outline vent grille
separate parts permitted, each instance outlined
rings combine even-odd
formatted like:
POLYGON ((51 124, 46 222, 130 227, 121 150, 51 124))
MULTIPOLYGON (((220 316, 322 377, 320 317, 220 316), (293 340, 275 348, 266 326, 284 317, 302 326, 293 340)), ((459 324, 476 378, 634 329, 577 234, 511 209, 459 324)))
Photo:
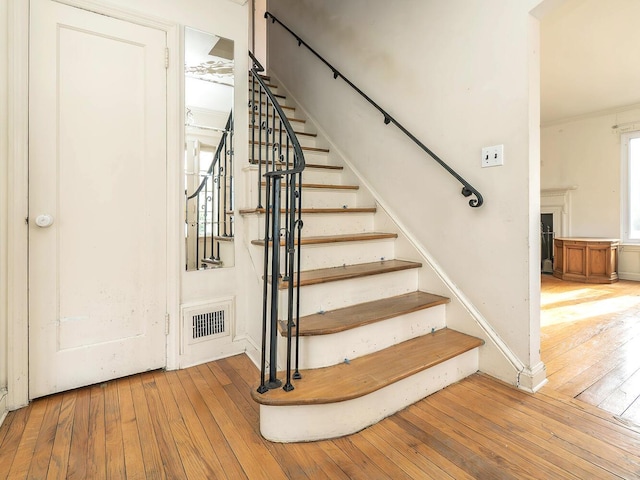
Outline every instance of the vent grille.
POLYGON ((223 334, 227 331, 225 309, 193 315, 192 320, 192 338, 197 339, 213 335, 223 334))
POLYGON ((207 341, 229 335, 233 327, 233 298, 211 302, 188 305, 182 307, 183 323, 182 331, 183 347, 183 352, 187 350, 189 345, 207 341))

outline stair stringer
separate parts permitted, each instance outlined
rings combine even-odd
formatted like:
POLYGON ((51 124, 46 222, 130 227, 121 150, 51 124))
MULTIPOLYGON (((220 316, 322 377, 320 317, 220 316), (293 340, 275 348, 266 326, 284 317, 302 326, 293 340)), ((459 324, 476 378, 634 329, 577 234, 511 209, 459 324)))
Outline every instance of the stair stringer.
POLYGON ((271 72, 271 76, 275 79, 286 96, 307 119, 307 125, 313 124, 315 130, 330 150, 330 156, 336 164, 344 165, 348 177, 349 172, 359 185, 361 191, 366 191, 373 199, 378 207, 374 222, 374 229, 398 233, 395 258, 420 262, 424 265, 420 270, 419 289, 450 297, 452 302, 447 306, 447 326, 461 332, 483 339, 485 343, 479 354, 479 366, 481 371, 513 385, 525 391, 534 392, 546 384, 546 370, 542 362, 531 367, 525 365, 495 330, 488 320, 453 281, 421 242, 411 234, 409 230, 379 194, 342 151, 333 141, 317 120, 281 81, 276 73, 271 72))

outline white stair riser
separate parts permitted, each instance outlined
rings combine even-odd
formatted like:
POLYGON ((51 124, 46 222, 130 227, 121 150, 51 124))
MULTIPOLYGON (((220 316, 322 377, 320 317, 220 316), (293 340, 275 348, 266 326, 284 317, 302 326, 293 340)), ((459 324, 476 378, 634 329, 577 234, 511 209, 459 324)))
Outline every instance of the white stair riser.
MULTIPOLYGON (((301 251, 301 270, 310 270, 379 261, 383 259, 392 259, 394 255, 394 239, 382 239, 376 240, 353 242, 345 242, 310 245, 303 245, 301 251)), ((285 248, 281 247, 280 256, 284 259, 285 252, 285 248)), ((259 246, 263 253, 264 246, 259 246)))
POLYGON ((339 214, 302 214, 303 226, 302 233, 303 237, 330 235, 335 235, 345 233, 360 233, 373 231, 373 213, 341 213, 339 214))
MULTIPOLYGON (((303 176, 303 183, 326 184, 335 184, 339 185, 343 183, 341 172, 341 170, 320 168, 307 167, 304 171, 303 176)), ((247 177, 249 182, 253 182, 257 183, 258 176, 259 174, 257 165, 252 165, 246 169, 249 172, 247 177)), ((260 173, 264 176, 264 164, 260 173)))
MULTIPOLYGON (((346 208, 357 207, 359 204, 357 190, 322 189, 304 188, 302 194, 302 204, 303 208, 346 208)), ((258 204, 257 183, 252 183, 247 185, 246 191, 247 195, 244 201, 240 204, 248 208, 255 208, 258 204)), ((264 188, 262 186, 261 191, 263 200, 261 205, 266 206, 264 188)), ((282 187, 281 194, 284 197, 286 189, 282 187)), ((281 205, 284 206, 285 201, 283 197, 281 205)), ((368 204, 372 204, 369 200, 368 204)))
MULTIPOLYGON (((306 163, 312 163, 324 165, 329 164, 328 158, 328 154, 324 152, 307 151, 303 151, 304 158, 306 163)), ((264 161, 272 161, 274 157, 271 148, 267 153, 267 149, 263 146, 262 150, 261 157, 257 147, 254 152, 250 146, 249 151, 249 156, 251 160, 256 160, 260 159, 264 161)), ((287 160, 286 156, 280 159, 280 155, 277 151, 275 156, 276 160, 282 160, 283 162, 287 160)), ((293 162, 293 150, 291 150, 288 158, 289 162, 293 162)), ((283 155, 285 153, 284 148, 282 152, 283 155)))
MULTIPOLYGON (((439 305, 430 308, 395 317, 356 328, 332 334, 300 337, 300 346, 299 369, 306 369, 319 368, 334 365, 382 350, 396 344, 427 334, 445 327, 446 323, 445 315, 446 305, 439 305)), ((286 365, 286 338, 281 336, 278 341, 279 359, 279 369, 283 370, 286 365)))
POLYGON ((394 239, 383 239, 379 240, 375 240, 356 242, 343 242, 330 244, 312 245, 304 245, 301 251, 301 266, 302 270, 308 270, 372 262, 384 259, 392 259, 394 256, 394 239))
POLYGON ((303 183, 322 184, 341 185, 345 183, 343 179, 342 170, 320 168, 306 167, 303 173, 303 183))
MULTIPOLYGON (((344 213, 342 214, 303 214, 303 227, 302 232, 303 238, 312 236, 335 235, 346 232, 355 233, 373 232, 373 213, 344 213)), ((257 239, 263 236, 264 224, 264 214, 252 214, 244 216, 245 234, 248 239, 257 239)))
MULTIPOLYGON (((303 188, 302 193, 302 208, 339 208, 345 205, 354 207, 357 203, 357 190, 326 189, 322 188, 318 189, 314 188, 303 188)), ((286 191, 283 184, 281 201, 284 207, 286 191)), ((264 198, 266 188, 262 187, 262 198, 264 198)))
MULTIPOLYGON (((463 354, 362 397, 336 403, 313 405, 279 406, 260 405, 260 433, 268 440, 281 443, 311 441, 340 437, 359 431, 474 373, 478 370, 478 347, 463 354)), ((301 389, 305 383, 303 379, 299 381, 301 389)))
MULTIPOLYGON (((304 135, 296 135, 300 145, 303 147, 313 147, 315 148, 320 147, 317 137, 308 135, 304 135)), ((259 130, 256 128, 256 133, 253 138, 249 137, 249 141, 253 140, 257 142, 264 142, 267 140, 267 136, 263 130, 262 132, 262 136, 258 135, 259 130)), ((286 136, 283 131, 282 141, 286 145, 286 136)), ((253 145, 249 142, 249 152, 251 153, 253 150, 253 145)), ((276 132, 276 141, 280 140, 279 134, 276 132)), ((268 137, 270 144, 273 137, 270 134, 268 137)), ((305 130, 297 128, 295 130, 303 132, 305 130)), ((256 151, 258 147, 258 144, 256 144, 256 151)))
MULTIPOLYGON (((345 280, 302 286, 300 293, 300 316, 308 315, 322 311, 327 311, 362 303, 412 292, 418 290, 418 269, 406 270, 345 280)), ((287 312, 287 290, 281 290, 279 312, 287 312)))

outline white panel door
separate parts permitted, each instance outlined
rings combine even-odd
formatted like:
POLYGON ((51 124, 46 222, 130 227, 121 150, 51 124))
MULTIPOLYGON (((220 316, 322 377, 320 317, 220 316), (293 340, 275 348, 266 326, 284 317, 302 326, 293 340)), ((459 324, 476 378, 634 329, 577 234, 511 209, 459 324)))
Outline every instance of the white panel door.
POLYGON ((29 281, 30 398, 166 366, 166 105, 165 32, 46 0, 31 0, 30 51, 29 281))

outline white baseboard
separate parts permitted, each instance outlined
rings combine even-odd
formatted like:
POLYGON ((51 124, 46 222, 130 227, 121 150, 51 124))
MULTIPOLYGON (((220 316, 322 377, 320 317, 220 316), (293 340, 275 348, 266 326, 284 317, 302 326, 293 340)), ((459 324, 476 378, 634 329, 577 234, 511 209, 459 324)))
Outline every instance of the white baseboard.
POLYGON ((618 272, 618 277, 623 280, 627 280, 640 282, 640 273, 626 272, 618 272))
POLYGON ((548 382, 546 375, 546 368, 544 363, 540 362, 532 368, 526 368, 520 372, 517 385, 519 389, 533 393, 537 392, 541 388, 548 382))
POLYGON ((5 419, 8 412, 6 402, 7 393, 6 389, 2 389, 1 391, 0 389, 0 426, 2 425, 5 419))

